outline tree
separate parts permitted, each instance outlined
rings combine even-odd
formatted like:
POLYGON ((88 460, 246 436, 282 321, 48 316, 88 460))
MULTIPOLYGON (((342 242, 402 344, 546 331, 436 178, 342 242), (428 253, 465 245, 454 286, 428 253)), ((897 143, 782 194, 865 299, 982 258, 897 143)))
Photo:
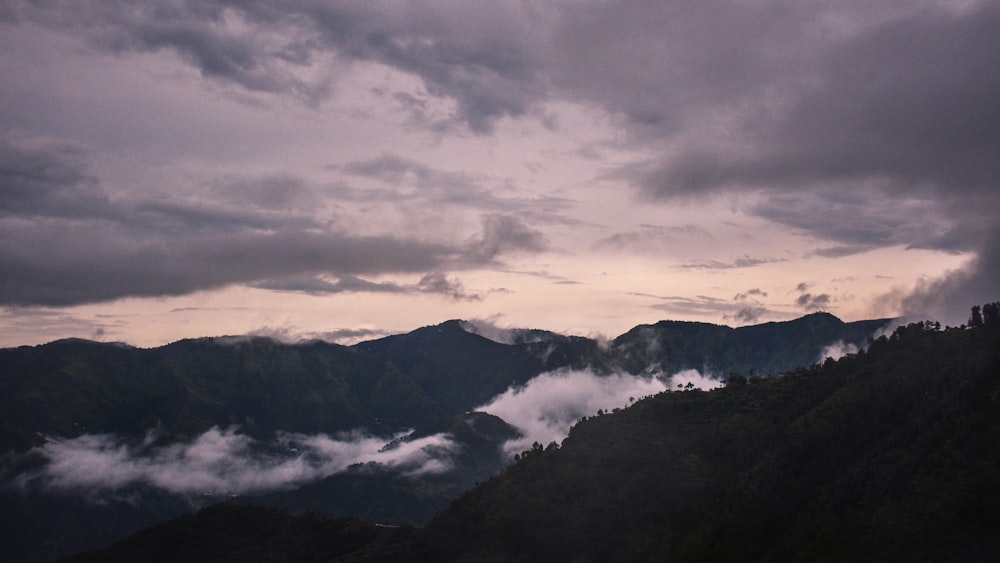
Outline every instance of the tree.
POLYGON ((983 323, 988 326, 993 326, 1000 325, 1000 302, 992 302, 984 305, 982 309, 983 323))
POLYGON ((971 328, 979 327, 983 325, 983 317, 981 313, 981 309, 979 305, 976 305, 971 308, 971 316, 968 325, 971 328))

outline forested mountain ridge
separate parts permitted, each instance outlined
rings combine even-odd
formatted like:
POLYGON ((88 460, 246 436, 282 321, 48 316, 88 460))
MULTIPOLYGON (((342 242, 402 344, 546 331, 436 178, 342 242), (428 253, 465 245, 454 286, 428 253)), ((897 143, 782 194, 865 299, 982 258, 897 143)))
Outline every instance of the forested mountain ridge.
POLYGON ((498 476, 460 498, 425 530, 426 551, 438 560, 573 561, 769 561, 801 559, 839 561, 880 560, 991 561, 1000 551, 1000 326, 984 326, 971 330, 937 331, 922 323, 899 328, 891 338, 878 338, 867 351, 770 379, 735 380, 723 389, 664 393, 638 402, 633 407, 578 423, 561 446, 537 447, 498 476))
POLYGON ((870 335, 850 327, 876 328, 886 322, 844 323, 829 315, 817 314, 793 321, 761 325, 757 340, 746 340, 747 329, 665 322, 628 333, 605 346, 592 339, 524 329, 489 338, 465 321, 452 321, 348 347, 321 342, 285 344, 261 337, 194 338, 151 349, 72 339, 36 346, 0 350, 0 519, 7 524, 0 533, 0 560, 36 560, 98 546, 136 530, 226 497, 225 482, 203 490, 188 486, 164 490, 157 479, 208 447, 225 454, 237 446, 240 461, 219 460, 205 470, 222 471, 220 479, 231 478, 242 462, 266 472, 300 460, 312 474, 272 489, 234 492, 259 502, 294 510, 315 510, 334 516, 357 516, 394 524, 423 525, 462 491, 493 474, 510 461, 502 446, 519 431, 502 420, 468 412, 509 389, 522 387, 544 373, 578 369, 595 374, 670 374, 670 370, 690 367, 718 369, 721 376, 761 361, 761 369, 747 368, 744 374, 768 373, 766 365, 786 365, 797 357, 811 365, 827 345, 841 341, 861 346, 870 335), (367 459, 392 458, 394 443, 411 452, 420 447, 428 458, 443 454, 438 472, 411 465, 390 467, 364 461, 346 468, 321 469, 328 462, 297 442, 330 438, 338 449, 353 446, 343 440, 378 440, 367 459), (79 455, 98 455, 105 467, 78 471, 125 475, 123 484, 102 492, 67 484, 52 492, 46 483, 59 485, 60 475, 37 475, 52 464, 51 447, 80 447, 79 455), (720 354, 728 347, 741 350, 740 354, 720 354), (824 330, 802 330, 803 324, 820 326, 824 330), (772 339, 789 338, 787 346, 772 339))
POLYGON ((981 323, 969 329, 938 330, 930 323, 910 324, 874 341, 867 350, 772 378, 733 377, 725 388, 666 392, 638 400, 632 406, 579 422, 562 444, 536 445, 511 466, 459 498, 422 530, 380 528, 338 520, 319 525, 305 516, 279 515, 268 509, 224 504, 119 542, 107 550, 83 555, 77 561, 169 561, 171 553, 199 554, 206 561, 231 561, 241 553, 264 553, 273 561, 302 560, 303 550, 315 561, 886 561, 994 561, 1000 543, 1000 323, 981 323), (273 535, 254 532, 253 523, 261 518, 275 522, 273 535))
POLYGON ((846 323, 829 313, 818 312, 791 321, 766 323, 735 328, 714 324, 678 321, 661 321, 652 325, 641 325, 616 338, 610 345, 611 355, 632 373, 639 373, 650 365, 658 365, 669 374, 688 368, 718 374, 770 375, 789 371, 821 361, 824 347, 838 343, 846 349, 855 351, 866 346, 879 330, 889 326, 890 319, 869 320, 846 323))
POLYGON ((255 437, 276 432, 329 432, 364 427, 375 433, 390 434, 398 429, 434 423, 483 404, 512 386, 521 385, 540 373, 566 367, 593 366, 606 372, 621 369, 637 374, 652 368, 668 373, 690 368, 726 375, 732 372, 768 374, 817 362, 824 347, 837 341, 861 347, 888 319, 847 323, 823 312, 795 320, 734 329, 718 325, 667 321, 635 328, 614 340, 608 349, 601 349, 594 340, 537 331, 520 331, 532 337, 507 345, 471 332, 463 321, 452 321, 348 347, 318 341, 300 344, 284 344, 262 337, 191 338, 150 350, 69 338, 40 346, 0 349, 0 451, 21 450, 44 442, 44 436, 72 437, 85 433, 119 432, 139 437, 156 427, 165 435, 194 435, 211 427, 236 425, 255 437))

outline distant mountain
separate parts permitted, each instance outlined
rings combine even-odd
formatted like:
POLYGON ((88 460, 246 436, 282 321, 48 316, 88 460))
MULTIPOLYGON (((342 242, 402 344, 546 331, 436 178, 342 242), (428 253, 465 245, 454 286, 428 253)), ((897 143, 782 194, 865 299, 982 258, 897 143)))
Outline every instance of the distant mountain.
MULTIPOLYGON (((294 510, 315 510, 337 516, 360 516, 395 524, 422 525, 462 491, 500 470, 510 460, 500 447, 517 432, 507 422, 472 411, 508 389, 526 385, 542 373, 564 369, 589 370, 599 374, 664 372, 692 368, 724 375, 734 372, 763 375, 816 362, 825 346, 835 343, 862 346, 886 321, 843 323, 831 315, 819 314, 788 322, 737 328, 697 323, 664 322, 635 328, 605 347, 590 339, 536 330, 516 330, 489 337, 468 323, 456 320, 348 347, 320 342, 289 345, 258 337, 199 338, 150 349, 72 339, 36 346, 0 350, 0 452, 10 452, 0 460, 0 520, 11 523, 0 532, 0 543, 10 546, 0 560, 47 558, 101 545, 155 522, 216 502, 230 494, 215 484, 205 489, 162 489, 173 464, 193 455, 234 475, 247 463, 274 476, 287 467, 306 476, 256 498, 261 502, 294 510), (80 453, 105 464, 120 458, 114 471, 106 465, 92 471, 127 480, 110 497, 68 485, 56 491, 39 486, 24 487, 27 478, 50 466, 46 453, 55 448, 91 448, 80 453), (393 465, 364 459, 395 459, 391 450, 357 456, 358 463, 341 468, 331 456, 346 459, 361 440, 412 453, 422 461, 393 465), (221 459, 239 447, 240 462, 221 459), (153 456, 160 465, 152 469, 144 456, 153 456), (137 470, 145 476, 128 480, 137 470), (204 458, 213 450, 218 460, 204 458)), ((262 495, 252 484, 243 495, 262 495)))
POLYGON ((595 341, 578 337, 568 337, 542 331, 520 331, 512 344, 497 342, 475 333, 465 321, 453 320, 435 326, 425 327, 406 334, 391 336, 355 345, 354 349, 369 356, 390 363, 411 378, 430 396, 435 398, 447 411, 460 412, 482 405, 512 386, 522 385, 540 373, 564 367, 586 365, 598 350, 595 341))
POLYGON ((317 342, 290 346, 265 338, 184 340, 153 350, 79 340, 63 340, 40 346, 0 350, 0 448, 19 450, 44 442, 44 436, 72 437, 87 433, 113 433, 139 437, 156 428, 162 440, 194 436, 211 428, 237 425, 250 436, 268 438, 276 432, 332 432, 362 427, 383 435, 449 415, 410 377, 382 361, 339 345, 317 342))
POLYGON ((639 373, 651 366, 658 366, 669 374, 685 369, 694 369, 723 376, 736 373, 746 376, 782 373, 822 361, 824 349, 838 343, 842 348, 856 350, 864 348, 877 331, 888 326, 892 319, 869 320, 846 323, 829 313, 817 312, 792 321, 774 322, 736 328, 704 323, 669 321, 635 327, 611 343, 611 354, 630 373, 639 373))
POLYGON ((162 525, 74 561, 166 561, 172 553, 207 561, 234 561, 248 554, 270 560, 389 561, 899 561, 995 561, 1000 541, 1000 321, 974 328, 940 331, 925 323, 911 324, 875 340, 867 350, 772 378, 737 379, 721 389, 665 392, 618 411, 581 421, 560 446, 539 444, 498 475, 464 494, 424 529, 388 528, 277 513, 272 509, 226 504, 162 525))

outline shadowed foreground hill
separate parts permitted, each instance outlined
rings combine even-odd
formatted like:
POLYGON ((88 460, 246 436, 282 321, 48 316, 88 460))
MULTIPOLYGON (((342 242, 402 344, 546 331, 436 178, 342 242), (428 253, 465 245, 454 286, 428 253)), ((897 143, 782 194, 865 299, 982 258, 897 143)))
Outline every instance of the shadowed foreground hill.
POLYGON ((733 382, 722 390, 666 393, 638 402, 632 408, 579 423, 560 447, 536 448, 504 473, 460 498, 425 531, 425 548, 439 560, 709 561, 832 560, 992 560, 1000 550, 1000 329, 994 327, 938 332, 919 324, 900 328, 891 339, 879 338, 866 353, 774 378, 733 382))
MULTIPOLYGON (((844 561, 877 560, 992 561, 1000 550, 1000 329, 994 326, 940 332, 916 323, 875 341, 867 352, 774 378, 732 379, 724 389, 666 393, 640 400, 630 408, 581 421, 561 446, 535 447, 508 469, 459 498, 424 530, 375 534, 371 528, 356 528, 342 539, 311 553, 311 560, 350 561, 844 561)), ((137 535, 85 560, 159 560, 164 533, 137 535)), ((235 560, 223 546, 256 533, 250 528, 192 537, 205 561, 235 560)), ((296 553, 264 537, 250 542, 273 560, 297 560, 296 553)), ((300 537, 300 543, 311 546, 337 536, 335 532, 317 528, 318 538, 300 537)), ((241 519, 258 510, 272 519, 273 510, 239 507, 241 519)), ((303 524, 302 517, 286 516, 293 528, 303 524)), ((171 530, 184 530, 183 521, 174 521, 171 530)))

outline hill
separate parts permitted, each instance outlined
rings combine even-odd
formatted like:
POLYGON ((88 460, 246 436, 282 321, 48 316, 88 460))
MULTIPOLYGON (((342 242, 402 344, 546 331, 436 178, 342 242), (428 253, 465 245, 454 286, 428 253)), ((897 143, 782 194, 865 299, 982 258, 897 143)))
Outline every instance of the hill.
POLYGON ((259 534, 252 525, 206 534, 205 520, 253 521, 258 516, 273 520, 272 530, 297 530, 310 520, 264 508, 223 505, 148 531, 76 561, 155 560, 183 537, 182 549, 204 561, 230 561, 244 553, 266 553, 271 561, 299 560, 301 551, 320 545, 313 559, 335 561, 857 561, 861 560, 994 561, 1000 542, 1000 325, 942 331, 918 322, 874 341, 869 350, 771 378, 735 378, 723 389, 666 392, 640 400, 631 407, 581 421, 561 444, 536 445, 505 470, 462 496, 422 530, 347 527, 343 522, 317 525, 316 535, 304 531, 293 546, 274 539, 275 534, 259 534))
POLYGON ((652 325, 639 325, 611 342, 611 354, 629 373, 638 373, 654 364, 669 374, 686 369, 692 369, 715 374, 771 375, 809 366, 825 359, 824 351, 832 345, 854 351, 865 347, 878 331, 888 326, 891 319, 868 320, 846 323, 829 313, 818 312, 791 321, 767 323, 736 328, 704 323, 673 321, 662 321, 652 325))
POLYGON ((920 324, 899 328, 891 338, 878 338, 866 352, 773 378, 733 383, 719 390, 664 393, 638 402, 631 408, 578 423, 561 446, 537 447, 503 473, 460 498, 425 530, 425 548, 436 560, 572 561, 771 561, 800 559, 839 561, 880 560, 991 561, 1000 550, 1000 329, 993 327, 939 332, 920 324))
POLYGON ((39 346, 0 350, 0 452, 6 452, 0 463, 0 542, 7 546, 0 560, 43 559, 103 545, 144 527, 235 495, 297 512, 314 509, 327 515, 362 517, 393 524, 422 525, 465 490, 502 469, 511 460, 502 447, 520 431, 505 421, 471 411, 510 389, 520 389, 543 373, 572 369, 607 375, 647 374, 689 367, 765 374, 775 366, 816 361, 825 346, 838 341, 864 343, 864 332, 885 322, 843 323, 830 315, 812 315, 799 320, 737 329, 702 324, 665 322, 638 328, 602 347, 594 340, 535 330, 518 330, 488 338, 467 322, 454 321, 348 347, 318 341, 292 345, 255 337, 199 338, 150 349, 69 339, 39 346))

